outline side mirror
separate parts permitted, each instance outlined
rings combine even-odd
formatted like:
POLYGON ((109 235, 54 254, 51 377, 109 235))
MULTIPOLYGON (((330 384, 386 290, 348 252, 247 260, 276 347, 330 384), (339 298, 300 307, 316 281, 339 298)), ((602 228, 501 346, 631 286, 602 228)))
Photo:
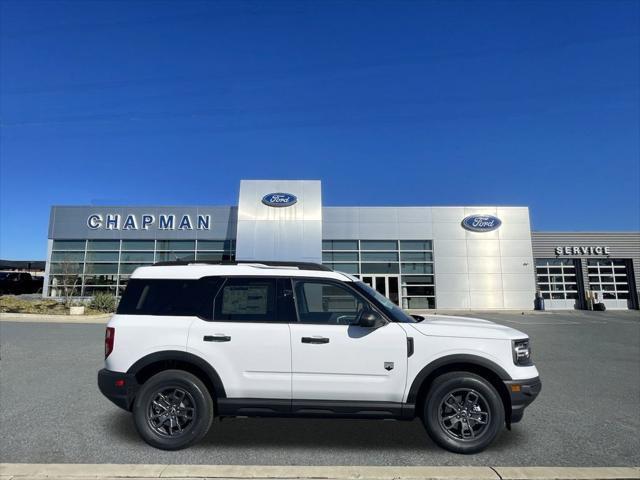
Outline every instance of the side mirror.
POLYGON ((358 325, 365 328, 371 328, 375 329, 385 325, 386 321, 377 313, 369 310, 362 313, 359 320, 358 325))

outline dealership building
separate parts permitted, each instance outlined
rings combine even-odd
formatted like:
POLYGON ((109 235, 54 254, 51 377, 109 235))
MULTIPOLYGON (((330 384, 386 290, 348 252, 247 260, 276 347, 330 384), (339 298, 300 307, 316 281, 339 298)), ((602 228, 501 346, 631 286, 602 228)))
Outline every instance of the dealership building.
POLYGON ((120 295, 135 267, 161 262, 269 261, 280 260, 322 263, 336 270, 355 275, 406 309, 505 309, 532 310, 536 296, 544 298, 547 309, 587 309, 588 298, 594 295, 610 309, 638 309, 640 258, 640 232, 618 233, 532 232, 528 206, 447 206, 323 207, 320 180, 241 180, 238 206, 52 206, 50 218, 44 296, 57 297, 72 289, 75 296, 88 297, 102 291, 120 295))

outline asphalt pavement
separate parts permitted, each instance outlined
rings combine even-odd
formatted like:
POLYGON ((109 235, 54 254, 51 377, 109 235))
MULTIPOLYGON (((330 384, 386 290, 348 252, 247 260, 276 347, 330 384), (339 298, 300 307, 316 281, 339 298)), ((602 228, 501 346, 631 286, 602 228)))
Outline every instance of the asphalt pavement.
POLYGON ((117 408, 101 395, 96 386, 96 372, 102 367, 104 325, 0 322, 0 462, 196 464, 255 465, 379 465, 636 466, 640 464, 640 315, 636 312, 583 312, 514 314, 486 313, 477 315, 527 332, 533 339, 534 359, 541 373, 543 388, 541 395, 526 411, 523 421, 501 435, 485 452, 470 456, 452 454, 437 447, 427 436, 419 420, 408 422, 353 420, 265 419, 228 419, 215 421, 209 434, 202 442, 186 450, 175 452, 159 451, 145 444, 137 435, 130 414, 117 408))

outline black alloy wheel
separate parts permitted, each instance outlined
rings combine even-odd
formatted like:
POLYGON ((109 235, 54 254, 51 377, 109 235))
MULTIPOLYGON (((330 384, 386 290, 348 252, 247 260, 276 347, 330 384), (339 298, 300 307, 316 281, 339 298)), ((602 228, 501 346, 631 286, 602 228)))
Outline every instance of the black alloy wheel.
POLYGON ((429 435, 438 445, 452 452, 468 454, 481 451, 491 444, 505 424, 505 410, 500 396, 495 387, 486 379, 474 373, 459 371, 444 374, 436 378, 431 384, 423 406, 423 422, 429 435))
POLYGON ((136 428, 143 439, 149 444, 157 448, 168 450, 176 450, 184 448, 198 441, 204 437, 210 428, 214 415, 212 398, 204 383, 194 375, 182 370, 166 370, 155 375, 146 381, 141 387, 134 401, 133 412, 136 428))

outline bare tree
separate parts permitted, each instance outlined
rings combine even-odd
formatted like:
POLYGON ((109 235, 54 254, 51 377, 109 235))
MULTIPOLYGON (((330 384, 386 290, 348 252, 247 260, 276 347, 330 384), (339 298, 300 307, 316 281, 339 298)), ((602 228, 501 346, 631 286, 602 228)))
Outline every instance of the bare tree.
POLYGON ((61 290, 65 306, 70 307, 79 287, 81 286, 81 278, 82 264, 75 261, 65 259, 55 264, 55 276, 61 283, 57 284, 56 287, 61 290))

